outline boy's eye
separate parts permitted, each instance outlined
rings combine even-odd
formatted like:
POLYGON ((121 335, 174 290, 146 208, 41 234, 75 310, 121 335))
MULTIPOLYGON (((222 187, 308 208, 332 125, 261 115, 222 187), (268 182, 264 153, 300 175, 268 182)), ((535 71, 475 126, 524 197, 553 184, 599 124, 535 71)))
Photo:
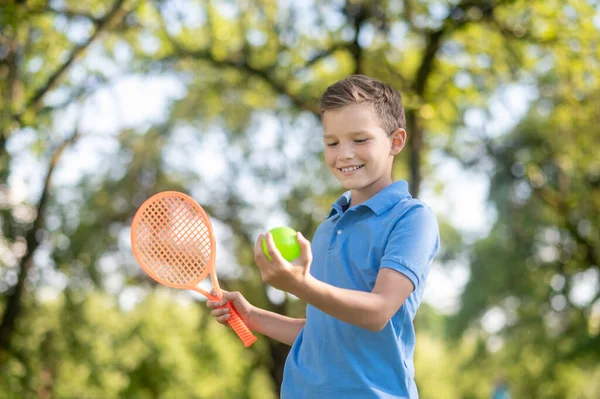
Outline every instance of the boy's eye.
POLYGON ((358 144, 366 142, 369 139, 355 139, 354 142, 356 143, 360 143, 358 144))
POLYGON ((327 143, 326 145, 329 147, 333 147, 338 144, 336 143, 338 142, 335 142, 331 143, 327 143))

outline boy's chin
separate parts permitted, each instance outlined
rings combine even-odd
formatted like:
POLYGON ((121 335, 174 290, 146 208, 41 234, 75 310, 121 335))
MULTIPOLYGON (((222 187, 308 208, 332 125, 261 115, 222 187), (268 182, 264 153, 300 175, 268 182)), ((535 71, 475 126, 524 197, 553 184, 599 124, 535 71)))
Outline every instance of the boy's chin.
POLYGON ((355 182, 348 182, 340 181, 340 182, 345 189, 348 190, 355 190, 363 187, 362 186, 362 185, 355 182))

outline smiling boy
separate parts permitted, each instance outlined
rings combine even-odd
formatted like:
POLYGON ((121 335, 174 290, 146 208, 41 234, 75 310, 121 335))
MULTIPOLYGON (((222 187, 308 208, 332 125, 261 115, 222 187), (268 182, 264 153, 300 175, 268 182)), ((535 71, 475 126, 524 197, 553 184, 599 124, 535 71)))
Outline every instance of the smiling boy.
MULTIPOLYGON (((272 262, 262 253, 262 233, 255 243, 255 259, 265 283, 295 295, 307 303, 306 319, 294 319, 251 306, 239 292, 225 293, 222 304, 230 299, 251 329, 292 346, 285 365, 281 398, 418 398, 414 377, 413 357, 415 344, 414 318, 420 303, 431 264, 439 248, 439 232, 435 215, 426 205, 410 196, 407 182, 392 180, 393 158, 403 150, 406 141, 405 120, 400 94, 386 83, 361 75, 353 75, 328 87, 321 100, 325 162, 332 173, 348 191, 335 202, 327 218, 317 229, 311 243, 299 233, 297 237, 301 247, 301 256, 291 263, 281 258, 269 232, 265 237, 272 262)), ((225 323, 229 317, 227 308, 216 309, 218 303, 210 301, 206 303, 219 322, 225 323)))

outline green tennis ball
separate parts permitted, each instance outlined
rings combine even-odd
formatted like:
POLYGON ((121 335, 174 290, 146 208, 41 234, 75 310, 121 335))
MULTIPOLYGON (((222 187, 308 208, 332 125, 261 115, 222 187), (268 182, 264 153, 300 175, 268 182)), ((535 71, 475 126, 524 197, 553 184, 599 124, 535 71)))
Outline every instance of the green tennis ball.
MULTIPOLYGON (((292 261, 300 256, 300 246, 296 237, 296 231, 288 227, 277 227, 270 230, 271 235, 272 234, 274 243, 285 260, 292 261)), ((266 237, 263 237, 262 242, 262 249, 268 260, 271 261, 272 259, 268 252, 266 244, 266 237)))

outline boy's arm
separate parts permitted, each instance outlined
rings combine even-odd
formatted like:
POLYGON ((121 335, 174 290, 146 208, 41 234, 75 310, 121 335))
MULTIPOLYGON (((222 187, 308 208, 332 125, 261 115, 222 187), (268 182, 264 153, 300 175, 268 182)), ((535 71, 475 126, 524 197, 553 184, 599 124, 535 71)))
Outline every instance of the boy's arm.
MULTIPOLYGON (((228 325, 228 321, 230 317, 229 308, 225 306, 227 302, 231 302, 249 329, 291 346, 295 340, 305 323, 305 319, 297 319, 284 316, 257 307, 249 303, 243 295, 237 291, 230 292, 221 289, 222 295, 221 301, 208 300, 206 306, 212 310, 211 315, 215 317, 218 322, 224 325, 228 325)), ((210 292, 215 298, 218 293, 214 290, 210 292)))
POLYGON ((399 272, 388 268, 382 268, 378 274, 374 288, 371 292, 367 292, 345 289, 333 286, 316 279, 309 274, 303 283, 294 288, 292 293, 301 299, 328 314, 342 321, 376 332, 381 331, 402 305, 414 289, 413 283, 405 276, 399 272))
POLYGON ((259 308, 254 308, 250 315, 252 330, 259 333, 267 336, 278 341, 291 346, 302 329, 305 324, 305 319, 298 319, 285 316, 259 308))
POLYGON ((340 288, 323 282, 313 277, 309 271, 312 260, 312 254, 308 240, 298 233, 297 238, 302 250, 300 257, 291 264, 283 259, 277 250, 269 232, 266 237, 267 246, 274 261, 268 261, 263 253, 260 235, 255 246, 255 259, 261 271, 261 277, 267 283, 279 289, 286 291, 338 319, 376 332, 381 330, 398 310, 414 289, 414 285, 410 279, 398 271, 383 267, 379 271, 374 288, 371 292, 365 292, 340 288))
POLYGON ((310 242, 298 232, 297 239, 301 247, 301 256, 291 263, 282 258, 274 243, 270 232, 266 236, 267 249, 273 261, 268 261, 262 250, 262 235, 259 236, 255 245, 255 260, 260 269, 262 279, 272 286, 291 293, 319 309, 343 321, 374 331, 380 331, 400 308, 415 288, 424 282, 422 272, 438 251, 439 245, 439 229, 434 215, 427 207, 415 207, 404 215, 401 227, 393 230, 387 241, 385 253, 382 258, 375 284, 371 292, 366 292, 339 288, 316 279, 310 272, 312 257, 310 242))

